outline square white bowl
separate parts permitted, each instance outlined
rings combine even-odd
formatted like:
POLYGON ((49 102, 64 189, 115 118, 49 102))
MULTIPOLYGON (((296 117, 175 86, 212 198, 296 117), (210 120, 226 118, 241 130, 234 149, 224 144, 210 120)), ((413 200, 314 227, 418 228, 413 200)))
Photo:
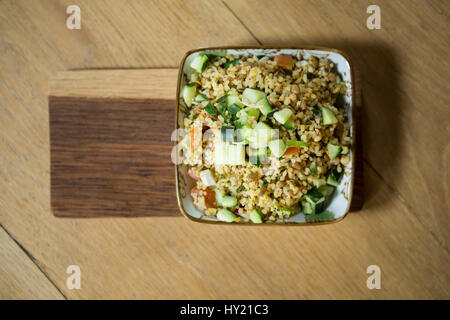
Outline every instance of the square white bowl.
MULTIPOLYGON (((348 114, 348 123, 350 127, 350 135, 352 143, 349 151, 350 163, 345 167, 344 174, 340 183, 329 202, 327 210, 333 212, 334 219, 325 221, 309 222, 305 221, 305 216, 302 212, 292 215, 289 219, 283 220, 277 220, 273 222, 267 221, 262 224, 256 224, 246 221, 235 222, 230 225, 295 225, 300 226, 324 224, 337 222, 343 219, 347 214, 349 210, 353 194, 355 159, 354 155, 355 141, 355 126, 353 114, 354 104, 354 76, 351 62, 347 55, 339 50, 327 48, 303 46, 294 48, 280 47, 211 47, 195 49, 186 53, 181 62, 179 71, 177 88, 176 129, 183 128, 186 111, 180 103, 180 99, 181 89, 186 82, 185 80, 193 71, 189 63, 202 51, 214 52, 218 51, 233 55, 241 55, 248 56, 248 54, 259 55, 263 55, 272 57, 278 54, 286 54, 295 56, 299 51, 304 58, 308 58, 311 54, 318 57, 326 57, 334 63, 342 79, 347 85, 347 92, 344 96, 344 105, 348 114)), ((175 166, 176 186, 178 204, 181 212, 188 218, 197 222, 227 224, 218 220, 213 216, 207 216, 200 210, 195 207, 189 194, 190 189, 195 185, 194 180, 187 175, 187 166, 180 164, 175 166)))

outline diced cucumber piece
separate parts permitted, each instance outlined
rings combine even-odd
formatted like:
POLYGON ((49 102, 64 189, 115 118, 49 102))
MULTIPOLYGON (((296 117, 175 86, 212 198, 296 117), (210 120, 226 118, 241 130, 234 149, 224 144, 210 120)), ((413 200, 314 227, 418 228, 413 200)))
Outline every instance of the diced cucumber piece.
POLYGON ((235 144, 226 142, 219 140, 215 140, 214 159, 214 163, 217 165, 241 165, 245 164, 245 145, 241 143, 237 143, 235 144))
POLYGON ((315 205, 314 212, 316 214, 320 213, 325 210, 328 204, 328 199, 325 198, 324 201, 319 203, 315 205))
POLYGON ((316 176, 318 174, 317 172, 316 163, 314 160, 310 165, 309 169, 312 175, 316 176))
POLYGON ((311 211, 312 214, 320 213, 327 207, 329 200, 330 196, 334 193, 335 188, 327 185, 323 185, 318 188, 314 187, 304 196, 302 204, 304 213, 311 211))
POLYGON ((253 132, 253 129, 249 126, 248 125, 244 125, 239 131, 240 137, 244 140, 245 140, 252 136, 253 132))
POLYGON ((235 103, 230 106, 228 106, 228 109, 230 113, 232 121, 233 120, 237 119, 236 118, 236 114, 241 110, 241 107, 237 104, 235 103))
POLYGON ((335 169, 334 168, 329 176, 328 175, 327 182, 328 184, 336 187, 339 185, 339 181, 341 177, 342 173, 343 172, 339 172, 335 169))
MULTIPOLYGON (((219 98, 215 101, 216 103, 220 104, 224 102, 226 102, 226 101, 228 97, 228 95, 225 95, 219 98)), ((227 103, 226 106, 228 106, 227 103)))
POLYGON ((222 197, 221 202, 223 207, 232 208, 236 207, 238 203, 238 202, 237 198, 230 196, 226 195, 222 197))
POLYGON ((257 211, 259 210, 255 209, 251 211, 249 215, 250 220, 254 223, 263 223, 263 220, 261 214, 257 211))
POLYGON ((327 146, 327 152, 331 160, 333 160, 341 153, 342 149, 342 147, 340 146, 334 145, 330 143, 327 146))
POLYGON ((276 131, 270 127, 270 126, 263 122, 258 122, 256 126, 255 125, 254 133, 259 139, 260 140, 267 141, 267 142, 271 140, 276 134, 276 131))
POLYGON ((311 214, 313 213, 313 209, 312 205, 308 201, 304 200, 301 202, 302 208, 302 212, 305 214, 311 214))
POLYGON ((242 103, 238 101, 233 104, 239 105, 238 106, 242 109, 246 108, 244 107, 246 106, 242 103))
POLYGON ((339 181, 342 175, 343 175, 343 171, 339 172, 338 171, 337 169, 333 169, 331 173, 333 175, 337 182, 338 181, 339 181))
POLYGON ((234 140, 234 127, 230 126, 222 126, 221 129, 221 137, 222 141, 226 141, 233 142, 234 140))
POLYGON ((291 130, 295 128, 295 125, 294 120, 295 119, 291 118, 289 119, 288 119, 286 123, 282 124, 283 127, 289 130, 291 130))
POLYGON ((240 129, 243 127, 248 125, 248 115, 246 111, 244 110, 240 110, 236 115, 238 119, 235 122, 236 129, 240 129))
POLYGON ((336 187, 340 184, 339 183, 331 173, 327 178, 327 184, 332 186, 336 187))
POLYGON ((272 138, 276 133, 277 132, 268 125, 263 122, 258 122, 253 131, 253 135, 247 138, 251 147, 257 149, 264 147, 266 147, 272 138))
POLYGON ((222 200, 223 196, 222 192, 218 189, 216 187, 215 192, 216 200, 217 204, 219 207, 223 207, 223 205, 222 200))
POLYGON ((183 89, 183 98, 185 103, 189 108, 192 104, 192 100, 193 101, 196 95, 196 85, 194 84, 186 84, 183 89))
POLYGON ((273 116, 280 124, 284 124, 292 117, 293 113, 290 109, 286 108, 283 109, 274 113, 273 116))
POLYGON ((198 54, 193 60, 190 65, 192 68, 200 73, 202 73, 206 66, 208 60, 208 56, 204 54, 198 54))
POLYGON ((224 119, 225 123, 226 122, 228 121, 227 112, 227 108, 226 103, 221 103, 223 104, 219 104, 218 109, 219 113, 221 114, 224 119))
POLYGON ((267 146, 269 142, 267 139, 263 139, 257 138, 259 137, 254 134, 253 135, 247 138, 247 140, 251 148, 256 149, 262 148, 267 146))
POLYGON ((252 136, 251 136, 247 138, 251 147, 257 149, 267 146, 269 142, 276 133, 276 131, 274 130, 268 125, 263 122, 259 122, 254 128, 252 136))
POLYGON ((250 108, 246 109, 246 112, 248 116, 250 116, 254 117, 255 120, 259 120, 258 119, 260 115, 260 109, 256 108, 250 108))
POLYGON ((305 199, 313 206, 313 210, 315 208, 314 206, 324 201, 325 201, 325 197, 322 196, 321 198, 317 200, 310 195, 305 195, 305 199))
POLYGON ((248 117, 249 117, 246 109, 242 110, 240 110, 237 114, 237 118, 243 120, 245 120, 246 123, 248 121, 248 117))
POLYGON ((238 96, 232 95, 227 95, 226 99, 227 103, 227 106, 231 106, 232 104, 239 103, 240 105, 240 101, 238 96))
POLYGON ((238 141, 242 141, 241 136, 239 134, 239 129, 240 129, 247 125, 247 119, 239 119, 235 121, 235 126, 237 130, 238 128, 237 132, 238 136, 238 141))
POLYGON ((311 208, 312 214, 315 214, 321 212, 323 210, 323 206, 325 203, 325 198, 322 198, 323 200, 317 203, 313 203, 307 202, 310 204, 311 208))
POLYGON ((322 193, 320 192, 318 188, 314 187, 312 188, 311 188, 305 196, 305 199, 312 204, 316 204, 321 202, 324 201, 324 197, 322 193))
POLYGON ((264 115, 268 115, 269 113, 273 111, 267 98, 265 93, 259 90, 248 88, 246 89, 245 89, 242 95, 243 99, 249 103, 253 105, 256 105, 264 115))
POLYGON ((322 120, 323 125, 329 125, 336 124, 338 121, 336 117, 332 111, 328 108, 323 106, 321 107, 322 111, 322 120))
POLYGON ((234 213, 227 209, 220 209, 217 213, 217 219, 220 221, 227 222, 232 223, 230 222, 235 222, 239 220, 237 216, 234 213))
POLYGON ((315 214, 318 213, 318 208, 322 202, 318 204, 313 204, 309 202, 308 202, 310 205, 311 210, 311 214, 315 214))
POLYGON ((267 116, 267 115, 273 111, 272 107, 271 107, 269 102, 267 98, 267 97, 264 96, 263 98, 256 102, 256 104, 259 108, 262 114, 267 116))
POLYGON ((265 96, 267 95, 263 92, 259 90, 248 88, 246 88, 242 94, 242 97, 252 104, 255 104, 263 98, 267 97, 265 96))
POLYGON ((264 130, 270 132, 270 133, 272 137, 275 133, 275 132, 270 126, 263 122, 257 122, 259 123, 255 126, 255 130, 264 130))
POLYGON ((275 140, 273 140, 269 142, 269 147, 271 151, 275 156, 279 158, 280 157, 283 155, 286 149, 286 146, 283 140, 279 139, 275 140))
POLYGON ((206 96, 200 93, 195 97, 195 101, 198 102, 203 102, 208 100, 206 96))
POLYGON ((327 185, 323 185, 317 189, 323 194, 323 196, 327 198, 331 196, 333 193, 335 189, 334 187, 327 185))
POLYGON ((206 111, 210 114, 214 116, 217 115, 217 111, 210 102, 209 104, 208 104, 204 107, 205 111, 206 111))
POLYGON ((286 146, 289 147, 306 147, 310 145, 308 144, 310 143, 296 140, 287 140, 286 142, 286 146))

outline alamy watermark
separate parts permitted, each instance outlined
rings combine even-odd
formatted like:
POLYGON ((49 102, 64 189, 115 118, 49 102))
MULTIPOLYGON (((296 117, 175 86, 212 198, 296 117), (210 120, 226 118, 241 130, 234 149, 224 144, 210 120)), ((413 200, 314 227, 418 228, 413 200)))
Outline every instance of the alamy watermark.
MULTIPOLYGON (((247 136, 244 130, 231 127, 224 126, 220 129, 213 129, 209 128, 205 130, 200 126, 194 126, 188 133, 183 129, 177 129, 172 132, 171 140, 178 142, 171 151, 171 159, 174 164, 182 164, 184 159, 188 159, 190 163, 200 164, 207 163, 213 163, 216 165, 242 165, 247 161, 253 164, 268 164, 283 155, 275 153, 278 148, 283 151, 287 149, 287 145, 283 141, 279 139, 279 130, 270 128, 253 129, 252 135, 247 136)), ((309 144, 305 142, 300 142, 304 148, 309 144)))
POLYGON ((69 290, 78 289, 76 290, 81 289, 81 270, 79 266, 77 265, 69 265, 66 270, 66 273, 71 275, 67 277, 66 284, 66 285, 69 290))
POLYGON ((66 20, 66 27, 71 30, 76 29, 78 30, 81 29, 81 10, 79 6, 75 5, 71 5, 66 8, 66 13, 70 15, 66 20))
POLYGON ((369 7, 368 5, 366 12, 371 15, 367 18, 366 25, 369 30, 377 29, 381 29, 381 10, 379 6, 377 5, 370 5, 369 7))
POLYGON ((368 278, 366 282, 367 288, 370 290, 377 289, 381 289, 381 270, 379 266, 377 265, 371 265, 367 267, 366 272, 367 274, 371 274, 368 278))

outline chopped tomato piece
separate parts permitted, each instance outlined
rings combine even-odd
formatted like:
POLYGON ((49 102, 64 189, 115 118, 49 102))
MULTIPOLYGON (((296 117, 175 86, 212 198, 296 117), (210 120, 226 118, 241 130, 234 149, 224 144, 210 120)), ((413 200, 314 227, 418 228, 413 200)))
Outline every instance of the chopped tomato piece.
POLYGON ((192 128, 190 132, 189 131, 190 141, 190 148, 192 152, 194 149, 194 134, 195 130, 194 129, 196 128, 192 128))
POLYGON ((189 146, 191 151, 194 151, 194 149, 200 146, 201 146, 202 134, 202 128, 197 127, 195 127, 191 129, 189 133, 189 146))
POLYGON ((196 188, 198 187, 193 187, 191 190, 190 194, 192 199, 194 200, 194 197, 204 197, 205 205, 208 208, 215 208, 216 206, 216 198, 215 193, 214 191, 207 188, 208 189, 203 190, 196 188))
POLYGON ((287 148, 283 155, 285 156, 292 155, 296 154, 300 152, 300 149, 297 147, 290 147, 288 148, 287 148))
POLYGON ((201 180, 199 176, 196 175, 193 169, 193 167, 189 167, 187 173, 190 177, 194 179, 199 181, 201 180))
POLYGON ((275 61, 278 66, 289 70, 292 70, 294 64, 294 60, 292 56, 288 55, 280 54, 282 55, 276 55, 275 57, 275 61))

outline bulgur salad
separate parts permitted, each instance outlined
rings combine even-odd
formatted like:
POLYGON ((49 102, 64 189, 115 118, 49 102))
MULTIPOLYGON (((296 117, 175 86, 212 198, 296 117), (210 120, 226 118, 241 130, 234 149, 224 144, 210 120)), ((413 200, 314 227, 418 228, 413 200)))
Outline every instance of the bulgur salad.
POLYGON ((275 56, 235 55, 207 52, 201 52, 189 63, 193 72, 186 76, 186 83, 181 89, 180 103, 185 110, 183 147, 181 163, 187 166, 187 173, 196 183, 190 191, 193 204, 207 216, 215 216, 219 221, 236 222, 242 220, 260 223, 267 221, 285 220, 301 211, 305 216, 332 215, 326 208, 350 160, 349 152, 351 141, 347 114, 341 98, 347 91, 347 86, 341 79, 333 62, 326 57, 310 56, 306 58, 299 52, 295 55, 279 54, 275 56))

